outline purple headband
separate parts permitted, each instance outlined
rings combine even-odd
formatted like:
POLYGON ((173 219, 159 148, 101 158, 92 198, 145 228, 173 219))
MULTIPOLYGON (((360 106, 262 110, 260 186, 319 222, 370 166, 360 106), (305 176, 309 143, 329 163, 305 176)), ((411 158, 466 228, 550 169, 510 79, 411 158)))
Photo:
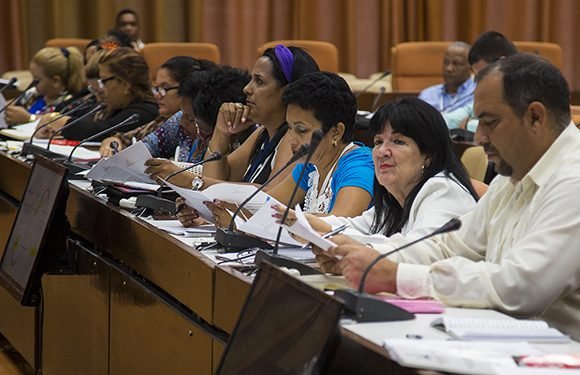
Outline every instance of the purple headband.
POLYGON ((286 47, 280 44, 274 48, 275 54, 282 69, 283 73, 289 84, 292 80, 294 65, 294 60, 292 52, 286 47))

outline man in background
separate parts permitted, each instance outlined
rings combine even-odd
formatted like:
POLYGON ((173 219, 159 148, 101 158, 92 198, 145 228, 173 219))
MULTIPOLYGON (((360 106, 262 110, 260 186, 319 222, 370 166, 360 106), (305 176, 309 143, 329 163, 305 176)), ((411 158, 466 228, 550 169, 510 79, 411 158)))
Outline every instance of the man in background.
POLYGON ((475 88, 475 84, 471 75, 471 67, 468 61, 468 55, 470 48, 469 44, 462 42, 455 42, 448 47, 444 56, 443 63, 443 77, 444 83, 428 87, 419 94, 419 98, 430 104, 442 113, 449 112, 465 106, 473 102, 473 93, 475 88))
POLYGON ((143 49, 145 45, 143 41, 139 38, 139 21, 137 13, 131 9, 126 8, 121 10, 117 13, 116 20, 116 28, 120 31, 128 36, 131 40, 131 44, 134 49, 139 52, 143 49))

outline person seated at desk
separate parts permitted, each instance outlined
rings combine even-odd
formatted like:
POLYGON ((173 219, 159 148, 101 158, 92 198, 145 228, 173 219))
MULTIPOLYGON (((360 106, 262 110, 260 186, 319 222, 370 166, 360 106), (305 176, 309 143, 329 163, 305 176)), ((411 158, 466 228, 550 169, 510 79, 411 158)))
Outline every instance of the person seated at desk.
MULTIPOLYGON (((178 94, 181 100, 182 116, 180 112, 155 132, 145 137, 143 141, 154 157, 146 162, 147 168, 145 172, 151 174, 151 178, 157 181, 180 169, 185 167, 190 163, 202 161, 207 153, 207 145, 212 137, 213 127, 217 120, 219 110, 223 103, 230 102, 242 102, 246 99, 243 90, 251 78, 246 71, 227 66, 222 66, 212 69, 194 72, 185 78, 179 86, 178 94), (176 149, 180 149, 176 159, 181 163, 175 163, 167 159, 176 153, 176 149), (175 120, 179 116, 180 120, 175 120)), ((196 176, 196 170, 191 173, 181 173, 171 178, 171 182, 177 185, 191 188, 196 176)), ((237 134, 232 140, 247 138, 255 128, 251 127, 245 131, 237 134)), ((236 148, 235 143, 231 147, 236 148)), ((200 165, 198 172, 202 169, 200 165)))
MULTIPOLYGON (((458 158, 450 141, 447 129, 440 113, 430 105, 419 99, 407 97, 385 104, 371 118, 369 131, 374 140, 373 156, 374 164, 374 206, 357 217, 350 218, 337 215, 322 217, 307 214, 306 216, 315 230, 322 233, 329 232, 335 227, 345 224, 351 225, 344 233, 365 243, 383 242, 386 236, 393 238, 403 236, 408 239, 416 239, 433 231, 452 218, 460 216, 470 211, 475 205, 477 197, 466 171, 458 158)), ((283 208, 277 208, 280 215, 276 218, 281 219, 283 208)), ((290 222, 295 219, 290 214, 290 222)))
POLYGON ((117 133, 103 140, 100 149, 101 155, 106 157, 112 154, 111 142, 116 142, 117 152, 129 146, 135 141, 143 140, 154 157, 168 157, 172 156, 176 146, 173 141, 176 136, 176 131, 180 129, 179 124, 182 115, 173 117, 180 109, 180 97, 178 93, 179 85, 187 76, 195 71, 214 69, 218 66, 210 61, 197 59, 187 56, 177 56, 171 58, 161 65, 156 75, 156 86, 151 89, 158 105, 159 116, 154 120, 144 125, 125 133, 117 133), (171 136, 166 136, 169 132, 171 136))
MULTIPOLYGON (((117 48, 106 52, 101 57, 98 65, 99 69, 99 77, 98 84, 104 95, 104 102, 108 105, 105 109, 92 116, 80 120, 77 124, 66 129, 61 133, 65 139, 81 140, 105 130, 125 120, 133 114, 139 114, 140 118, 136 123, 128 125, 120 130, 127 131, 148 123, 158 117, 158 109, 150 90, 149 77, 149 69, 143 57, 130 48, 117 48)), ((44 136, 48 137, 61 126, 63 126, 63 122, 70 123, 78 118, 65 116, 63 121, 49 125, 45 130, 44 136)))
POLYGON ((46 47, 37 52, 32 59, 29 66, 33 79, 39 82, 36 86, 28 90, 20 101, 20 105, 14 104, 6 108, 5 115, 7 124, 14 125, 35 121, 39 115, 55 112, 60 110, 79 95, 85 87, 85 82, 82 70, 83 66, 82 56, 78 49, 73 47, 66 48, 46 47))
MULTIPOLYGON (((213 135, 208 145, 207 157, 217 150, 224 156, 221 160, 204 165, 201 186, 205 187, 224 181, 262 184, 268 179, 271 173, 276 173, 291 157, 292 153, 290 143, 285 136, 287 131, 286 118, 286 107, 282 101, 282 97, 285 87, 308 73, 319 71, 318 66, 312 57, 301 48, 280 45, 267 49, 254 65, 252 72, 252 79, 244 89, 246 103, 224 103, 220 109, 213 135), (235 150, 231 150, 232 136, 257 124, 261 125, 248 139, 235 150)), ((290 169, 279 176, 271 186, 281 181, 290 173, 290 169)))
POLYGON ((139 20, 138 15, 133 9, 126 8, 119 11, 116 16, 116 24, 117 30, 125 34, 129 39, 132 47, 138 52, 142 50, 145 46, 144 42, 140 39, 139 34, 140 33, 139 26, 139 20))
MULTIPOLYGON (((528 54, 517 54, 493 63, 479 74, 474 103, 475 115, 481 120, 476 133, 476 141, 483 146, 501 176, 495 178, 488 191, 472 211, 461 217, 462 227, 457 231, 424 241, 378 262, 369 275, 366 285, 366 292, 395 292, 405 298, 433 297, 451 306, 497 309, 512 316, 540 318, 576 339, 580 339, 580 267, 578 259, 578 245, 580 241, 580 196, 577 192, 580 181, 580 133, 571 121, 568 83, 558 69, 541 57, 528 54)), ((363 271, 380 253, 386 253, 409 241, 386 240, 372 249, 345 236, 337 236, 332 239, 338 246, 330 251, 331 255, 342 256, 342 260, 326 263, 324 268, 342 272, 350 286, 358 285, 363 271)))
MULTIPOLYGON (((474 42, 469 50, 468 59, 470 65, 473 71, 476 75, 483 69, 492 63, 503 57, 507 57, 518 53, 517 49, 511 41, 501 33, 494 31, 489 31, 480 35, 474 42)), ((465 129, 474 133, 477 127, 478 120, 473 117, 473 101, 465 106, 454 110, 443 113, 449 129, 456 129, 454 128, 465 129)))
POLYGON ((465 106, 473 102, 473 95, 475 84, 471 72, 471 68, 468 62, 468 53, 470 48, 469 44, 462 42, 454 42, 448 47, 443 60, 443 77, 444 83, 431 86, 420 92, 419 98, 430 104, 442 113, 449 112, 465 106))
POLYGON ((299 188, 290 206, 294 207, 297 203, 303 203, 304 211, 320 214, 331 214, 341 216, 358 216, 371 205, 374 175, 371 150, 363 144, 351 141, 356 116, 357 106, 356 99, 350 88, 344 79, 334 73, 319 72, 308 74, 287 86, 282 100, 287 107, 286 119, 289 129, 286 135, 294 153, 301 145, 310 143, 313 133, 321 129, 324 135, 307 166, 302 163, 297 164, 292 173, 283 181, 267 192, 281 202, 288 202, 293 191, 298 183, 299 188), (304 167, 303 180, 298 181, 304 167))

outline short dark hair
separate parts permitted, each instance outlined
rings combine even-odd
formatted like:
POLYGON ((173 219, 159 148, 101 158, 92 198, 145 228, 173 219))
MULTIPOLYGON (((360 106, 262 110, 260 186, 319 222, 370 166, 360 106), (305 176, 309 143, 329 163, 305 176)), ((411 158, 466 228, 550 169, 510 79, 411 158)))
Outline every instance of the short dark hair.
POLYGON ((228 66, 223 65, 214 69, 196 71, 190 74, 181 82, 179 90, 182 96, 191 98, 193 112, 195 117, 211 127, 215 126, 219 110, 222 104, 226 102, 236 102, 245 103, 246 98, 243 92, 243 88, 247 85, 251 78, 250 74, 246 71, 228 66))
POLYGON ((286 88, 283 97, 283 101, 286 106, 290 104, 295 104, 303 109, 312 111, 314 116, 322 125, 322 129, 325 134, 340 122, 344 123, 345 129, 342 139, 345 142, 350 142, 352 135, 352 131, 354 127, 357 109, 357 101, 352 91, 344 79, 336 74, 327 72, 316 72, 305 75, 296 81, 289 84, 286 88))
POLYGON ((309 73, 316 72, 320 70, 316 62, 304 49, 290 45, 288 48, 292 53, 294 61, 294 67, 291 82, 288 81, 284 74, 281 66, 273 48, 266 49, 262 56, 264 56, 270 59, 273 65, 273 76, 278 82, 280 86, 284 86, 299 79, 304 75, 309 73))
POLYGON ((132 48, 131 39, 128 35, 124 33, 117 29, 112 29, 108 31, 107 31, 105 35, 105 38, 111 38, 115 40, 118 44, 119 47, 127 47, 132 48))
POLYGON ((217 64, 211 61, 203 59, 198 59, 188 56, 176 56, 169 59, 161 65, 160 69, 161 68, 167 69, 168 73, 173 80, 180 82, 184 79, 191 73, 195 71, 213 69, 217 68, 217 64))
POLYGON ((482 60, 488 63, 492 63, 503 57, 507 57, 515 54, 518 52, 516 47, 509 39, 499 32, 493 31, 489 31, 480 35, 475 41, 469 50, 468 59, 471 66, 482 60))
POLYGON ((432 106, 420 99, 413 97, 404 97, 383 105, 373 116, 370 121, 370 133, 372 137, 383 132, 388 122, 393 131, 401 134, 414 140, 422 153, 430 157, 431 162, 423 172, 421 181, 413 188, 402 207, 391 193, 375 179, 374 186, 374 193, 375 215, 371 229, 372 234, 382 232, 388 236, 399 232, 408 220, 412 204, 417 195, 425 183, 432 177, 441 172, 457 182, 477 200, 478 198, 465 169, 454 150, 445 121, 440 113, 432 106))
POLYGON ((139 22, 139 18, 137 12, 132 9, 128 8, 123 8, 117 13, 116 18, 116 26, 118 27, 122 16, 126 14, 130 14, 134 16, 137 21, 138 24, 139 22))
POLYGON ((493 72, 498 72, 502 74, 503 86, 503 97, 505 101, 514 111, 518 116, 523 117, 530 103, 536 101, 542 103, 552 117, 555 132, 558 134, 564 130, 570 122, 571 118, 570 107, 570 93, 568 83, 559 70, 546 59, 537 55, 525 53, 519 53, 504 59, 500 59, 483 70, 476 79, 478 83, 493 72))

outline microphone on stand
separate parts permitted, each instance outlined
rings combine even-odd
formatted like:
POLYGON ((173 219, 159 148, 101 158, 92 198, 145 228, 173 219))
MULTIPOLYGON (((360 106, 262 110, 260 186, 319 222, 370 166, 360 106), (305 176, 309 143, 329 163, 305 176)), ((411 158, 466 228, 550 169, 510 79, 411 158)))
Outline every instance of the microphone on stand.
POLYGON ((223 247, 226 252, 237 252, 249 248, 255 247, 269 249, 273 248, 267 242, 252 236, 234 230, 235 219, 243 207, 272 181, 291 165, 307 154, 310 145, 302 145, 294 154, 290 160, 277 172, 273 175, 261 186, 244 200, 238 207, 232 216, 231 221, 227 229, 217 227, 215 239, 217 243, 223 247))
POLYGON ((160 185, 156 192, 157 196, 151 195, 144 195, 138 196, 135 205, 137 207, 141 207, 151 209, 158 212, 159 210, 166 211, 172 214, 176 214, 175 202, 162 197, 162 191, 169 179, 177 175, 193 168, 197 166, 205 164, 205 163, 219 160, 223 157, 220 152, 216 151, 210 155, 207 159, 199 161, 187 167, 183 168, 168 175, 160 185))
POLYGON ((398 248, 384 254, 379 255, 368 265, 363 274, 359 286, 358 291, 344 289, 336 291, 334 295, 343 302, 348 315, 359 322, 393 321, 414 319, 414 314, 365 293, 364 289, 367 277, 371 269, 381 260, 388 256, 398 252, 436 235, 457 230, 461 227, 461 220, 454 218, 436 230, 416 240, 410 242, 398 248))
POLYGON ((83 144, 92 140, 99 138, 108 134, 118 129, 135 123, 140 121, 140 114, 134 114, 119 123, 100 132, 90 136, 82 140, 75 146, 73 148, 67 158, 63 163, 69 170, 70 176, 75 176, 79 172, 84 170, 89 169, 89 166, 76 164, 72 162, 72 157, 77 148, 83 144))
POLYGON ((285 210, 283 214, 280 222, 281 224, 278 230, 277 236, 274 247, 273 252, 274 255, 277 255, 282 231, 283 229, 282 225, 285 221, 288 215, 291 208, 291 205, 298 190, 300 183, 303 179, 306 168, 311 158, 324 136, 323 130, 318 129, 314 131, 311 137, 311 141, 307 156, 297 182, 292 192, 285 210))
POLYGON ((391 73, 389 70, 386 70, 377 78, 373 80, 359 92, 355 94, 356 99, 365 93, 373 86, 382 79, 391 73))
POLYGON ((385 86, 381 86, 379 90, 372 103, 371 110, 370 112, 373 113, 375 112, 378 106, 380 100, 383 96, 385 94, 386 90, 385 86))
POLYGON ((16 77, 12 77, 0 90, 0 93, 2 93, 9 87, 13 86, 17 79, 16 77))
MULTIPOLYGON (((92 114, 96 112, 105 108, 107 104, 103 103, 100 103, 96 105, 96 106, 86 113, 70 122, 59 129, 49 138, 46 148, 47 152, 50 148, 50 146, 52 141, 56 136, 60 134, 65 130, 75 125, 80 121, 92 114)), ((79 109, 74 109, 76 110, 71 110, 71 112, 77 111, 79 109)))
POLYGON ((16 105, 20 104, 20 100, 26 95, 29 90, 37 86, 39 82, 39 80, 33 80, 26 88, 21 94, 14 98, 10 101, 3 107, 0 109, 0 113, 4 112, 9 105, 16 104, 16 105))

